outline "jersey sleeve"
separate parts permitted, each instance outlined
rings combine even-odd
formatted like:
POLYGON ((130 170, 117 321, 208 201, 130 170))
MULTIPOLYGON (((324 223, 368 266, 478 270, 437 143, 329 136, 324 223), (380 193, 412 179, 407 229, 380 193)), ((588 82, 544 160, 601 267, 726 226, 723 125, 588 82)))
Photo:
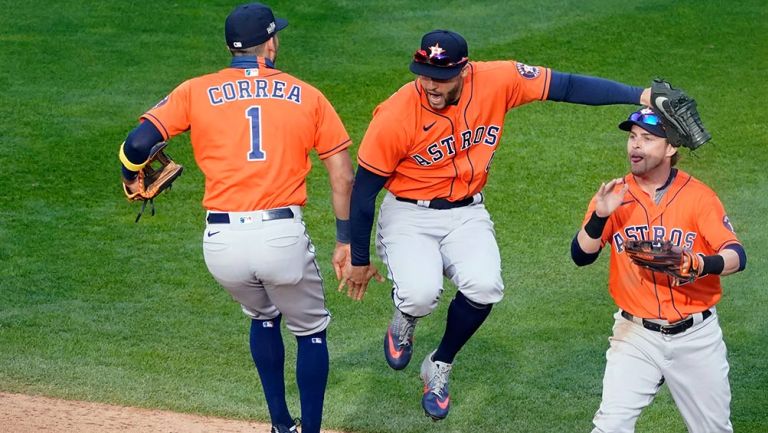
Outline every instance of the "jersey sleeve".
POLYGON ((697 224, 699 232, 704 239, 706 244, 716 252, 729 244, 740 243, 738 238, 721 202, 715 193, 710 191, 708 196, 706 196, 702 206, 699 207, 700 211, 697 224))
POLYGON ((190 128, 190 103, 191 81, 189 80, 180 85, 148 111, 140 117, 149 121, 161 132, 165 141, 174 136, 186 131, 190 128))
POLYGON ((320 159, 325 159, 349 147, 351 143, 350 138, 339 116, 329 101, 321 94, 318 96, 317 121, 317 126, 315 136, 315 148, 320 159))
POLYGON ((547 99, 551 80, 551 69, 539 66, 532 66, 516 61, 507 61, 504 68, 506 77, 508 82, 507 97, 507 110, 517 106, 523 105, 535 101, 542 101, 547 99))
POLYGON ((358 164, 377 175, 387 177, 391 176, 402 159, 407 155, 408 145, 410 141, 406 128, 406 121, 398 115, 396 107, 389 105, 385 102, 374 109, 373 118, 365 134, 358 151, 358 164))

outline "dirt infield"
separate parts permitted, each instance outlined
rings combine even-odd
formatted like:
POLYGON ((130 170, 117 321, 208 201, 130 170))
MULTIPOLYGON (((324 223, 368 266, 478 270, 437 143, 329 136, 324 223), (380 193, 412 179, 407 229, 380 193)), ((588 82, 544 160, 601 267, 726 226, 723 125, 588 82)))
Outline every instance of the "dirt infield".
MULTIPOLYGON (((270 429, 269 425, 254 422, 238 421, 155 410, 116 406, 87 402, 62 400, 44 397, 4 393, 0 392, 0 432, 21 433, 181 433, 269 433, 270 429)), ((323 430, 324 433, 340 433, 329 430, 323 430)))

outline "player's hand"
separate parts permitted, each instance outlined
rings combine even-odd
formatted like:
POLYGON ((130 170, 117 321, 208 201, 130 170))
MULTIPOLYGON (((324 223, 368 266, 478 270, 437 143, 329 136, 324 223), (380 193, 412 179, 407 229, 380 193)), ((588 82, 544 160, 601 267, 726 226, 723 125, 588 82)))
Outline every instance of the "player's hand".
POLYGON ((133 194, 137 192, 139 188, 139 183, 138 185, 139 179, 137 175, 134 179, 130 180, 127 179, 121 176, 122 182, 125 188, 126 194, 133 194))
POLYGON ((332 264, 336 275, 336 279, 341 281, 344 274, 344 270, 351 266, 351 248, 350 244, 346 244, 338 242, 337 241, 332 258, 332 264))
POLYGON ((342 292, 345 285, 348 287, 347 296, 355 300, 362 300, 371 278, 375 278, 379 282, 384 282, 384 277, 379 272, 376 266, 372 264, 362 266, 350 266, 346 270, 345 274, 338 287, 338 291, 342 292))
POLYGON ((622 203, 629 186, 624 182, 623 178, 619 178, 611 180, 607 183, 602 183, 595 196, 595 210, 598 217, 604 218, 610 216, 622 203), (623 187, 617 191, 615 191, 615 187, 623 183, 623 187))
POLYGON ((649 107, 651 107, 651 88, 649 87, 650 88, 646 88, 642 91, 639 103, 644 106, 649 107))

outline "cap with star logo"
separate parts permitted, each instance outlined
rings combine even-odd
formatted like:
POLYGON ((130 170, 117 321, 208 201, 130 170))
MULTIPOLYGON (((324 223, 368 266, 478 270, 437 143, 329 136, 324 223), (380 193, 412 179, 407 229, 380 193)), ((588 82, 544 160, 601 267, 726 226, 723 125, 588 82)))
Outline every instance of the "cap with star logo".
POLYGON ((414 54, 409 70, 415 74, 443 80, 453 78, 459 74, 468 61, 468 47, 464 38, 457 33, 446 30, 434 30, 424 35, 421 41, 421 48, 414 54))

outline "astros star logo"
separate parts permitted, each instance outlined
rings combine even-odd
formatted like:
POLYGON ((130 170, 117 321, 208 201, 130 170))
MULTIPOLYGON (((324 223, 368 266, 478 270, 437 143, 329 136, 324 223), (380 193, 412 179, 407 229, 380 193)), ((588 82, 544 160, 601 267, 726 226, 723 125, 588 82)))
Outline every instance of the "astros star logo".
POLYGON ((430 51, 430 58, 442 58, 442 54, 446 51, 440 47, 439 48, 439 43, 437 43, 433 46, 429 47, 430 51))

